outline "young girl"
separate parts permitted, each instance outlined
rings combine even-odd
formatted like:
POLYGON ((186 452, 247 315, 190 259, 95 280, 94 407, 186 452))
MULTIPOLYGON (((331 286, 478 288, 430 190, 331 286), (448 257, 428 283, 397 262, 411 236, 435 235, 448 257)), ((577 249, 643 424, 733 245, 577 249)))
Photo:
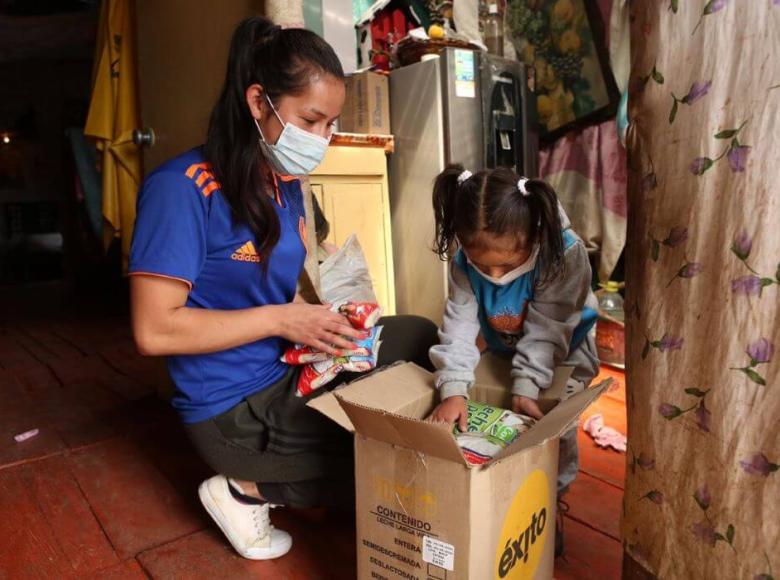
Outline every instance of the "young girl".
MULTIPOLYGON (((512 410, 539 419, 543 415, 536 401, 551 384, 555 367, 563 364, 574 368, 564 396, 583 390, 599 371, 594 340, 589 332, 596 320, 597 301, 590 288, 591 270, 584 244, 573 232, 553 190, 544 181, 521 178, 505 167, 473 174, 457 164, 446 168, 436 179, 433 196, 436 225, 435 250, 443 260, 450 260, 449 291, 439 343, 430 350, 441 400, 432 419, 456 424, 464 431, 467 423, 466 400, 483 350, 512 358, 512 410)), ((575 427, 562 436, 559 461, 558 490, 559 499, 576 476, 578 465, 575 427)), ((561 525, 556 528, 556 553, 563 552, 561 525)))
MULTIPOLYGON (((279 361, 289 343, 301 343, 335 355, 360 336, 344 317, 323 306, 301 303, 294 299, 306 252, 303 194, 297 176, 311 172, 322 160, 345 98, 344 73, 334 50, 311 30, 281 28, 258 16, 239 24, 231 43, 225 86, 213 110, 205 145, 180 154, 148 175, 141 189, 130 263, 133 331, 139 350, 146 355, 164 355, 177 390, 172 401, 197 452, 217 474, 202 483, 198 491, 202 504, 237 551, 246 558, 267 559, 281 556, 292 547, 291 535, 270 525, 270 504, 300 507, 331 505, 354 506, 354 472, 351 436, 305 405, 311 397, 295 397, 299 369, 279 361)), ((428 320, 408 316, 382 318, 383 338, 378 365, 409 359, 426 366, 428 349, 435 340, 435 326, 428 320)))

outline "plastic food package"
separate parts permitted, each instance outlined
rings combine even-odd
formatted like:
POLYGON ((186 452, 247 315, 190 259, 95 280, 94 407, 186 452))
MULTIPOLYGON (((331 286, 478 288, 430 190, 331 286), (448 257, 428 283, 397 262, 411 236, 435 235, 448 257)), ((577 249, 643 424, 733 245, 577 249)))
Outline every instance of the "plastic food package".
POLYGON ((333 357, 325 353, 318 352, 308 347, 300 349, 289 349, 284 355, 282 360, 291 364, 305 364, 299 377, 296 390, 296 396, 306 396, 330 382, 341 372, 365 372, 376 367, 381 341, 379 340, 382 330, 382 326, 371 328, 368 337, 353 341, 358 348, 354 350, 343 352, 342 356, 333 357), (319 357, 317 361, 305 363, 301 362, 297 363, 289 362, 298 358, 308 358, 319 357))
POLYGON ((339 359, 331 358, 326 360, 306 365, 302 370, 297 385, 296 396, 301 397, 309 394, 331 381, 343 370, 343 366, 338 361, 339 359))
POLYGON ((326 259, 320 266, 320 296, 324 302, 332 304, 342 304, 346 302, 361 302, 376 303, 377 299, 374 293, 368 266, 361 247, 356 236, 352 234, 338 251, 326 259))
MULTIPOLYGON (((300 345, 296 345, 287 349, 280 360, 291 365, 301 365, 326 361, 333 358, 330 354, 319 351, 312 347, 300 345)), ((369 336, 363 339, 358 339, 353 341, 357 348, 352 350, 342 351, 341 357, 367 356, 372 354, 372 349, 381 334, 381 327, 375 327, 370 329, 369 336)))
POLYGON ((504 448, 511 444, 517 436, 525 432, 535 424, 535 420, 528 416, 517 414, 510 411, 471 401, 467 401, 468 419, 468 427, 466 432, 460 432, 456 424, 453 432, 466 460, 472 465, 480 465, 489 461, 504 448))
POLYGON ((376 367, 379 349, 382 341, 376 341, 372 349, 372 353, 365 356, 349 356, 330 358, 326 360, 306 365, 302 371, 297 384, 296 396, 302 397, 310 394, 333 380, 340 372, 365 372, 376 367))
POLYGON ((378 304, 369 302, 346 302, 338 307, 338 312, 346 316, 353 327, 357 329, 366 330, 373 328, 382 315, 382 310, 378 304))
POLYGON ((312 347, 300 345, 296 345, 293 347, 289 347, 284 353, 281 360, 286 363, 292 365, 300 365, 325 361, 326 360, 331 357, 331 355, 317 350, 312 347))
POLYGON ((308 346, 298 344, 288 348, 283 354, 280 360, 291 365, 305 365, 301 372, 296 389, 296 396, 305 396, 333 380, 337 374, 344 371, 353 372, 365 372, 376 367, 378 354, 381 343, 379 339, 383 327, 375 325, 382 313, 381 309, 376 303, 364 302, 343 301, 333 305, 332 310, 345 316, 354 328, 367 331, 368 337, 351 341, 357 346, 354 350, 342 351, 337 358, 308 346))

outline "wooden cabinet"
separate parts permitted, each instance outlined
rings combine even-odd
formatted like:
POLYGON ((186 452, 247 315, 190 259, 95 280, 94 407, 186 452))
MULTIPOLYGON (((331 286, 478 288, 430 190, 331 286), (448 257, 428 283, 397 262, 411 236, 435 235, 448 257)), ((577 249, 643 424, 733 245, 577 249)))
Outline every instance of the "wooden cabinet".
POLYGON ((383 147, 331 146, 321 164, 310 176, 311 191, 316 197, 330 226, 329 241, 340 247, 352 233, 356 234, 365 254, 377 299, 386 314, 395 314, 395 299, 391 232, 389 211, 386 156, 383 147))

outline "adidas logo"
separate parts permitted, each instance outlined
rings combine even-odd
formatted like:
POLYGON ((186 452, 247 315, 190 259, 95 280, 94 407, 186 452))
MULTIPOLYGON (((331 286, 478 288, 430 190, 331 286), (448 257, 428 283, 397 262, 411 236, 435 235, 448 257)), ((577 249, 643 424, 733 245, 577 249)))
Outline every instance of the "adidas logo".
POLYGON ((234 252, 231 255, 231 259, 238 261, 260 263, 260 258, 252 241, 248 241, 234 252))

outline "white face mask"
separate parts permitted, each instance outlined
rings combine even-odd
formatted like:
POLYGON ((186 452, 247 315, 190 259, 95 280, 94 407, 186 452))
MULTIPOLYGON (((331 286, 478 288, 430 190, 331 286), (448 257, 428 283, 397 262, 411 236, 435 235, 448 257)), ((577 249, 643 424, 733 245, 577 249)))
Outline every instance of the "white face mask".
POLYGON ((287 175, 307 175, 317 167, 325 156, 330 140, 310 133, 290 123, 286 123, 282 120, 266 93, 266 99, 282 125, 283 129, 276 143, 272 145, 266 141, 257 119, 253 119, 260 134, 259 145, 267 162, 276 173, 287 175))
POLYGON ((536 245, 530 257, 521 265, 517 267, 497 278, 489 275, 479 269, 468 257, 464 252, 467 261, 480 276, 493 284, 500 286, 504 286, 509 284, 525 274, 533 270, 535 266, 540 246, 536 245))

